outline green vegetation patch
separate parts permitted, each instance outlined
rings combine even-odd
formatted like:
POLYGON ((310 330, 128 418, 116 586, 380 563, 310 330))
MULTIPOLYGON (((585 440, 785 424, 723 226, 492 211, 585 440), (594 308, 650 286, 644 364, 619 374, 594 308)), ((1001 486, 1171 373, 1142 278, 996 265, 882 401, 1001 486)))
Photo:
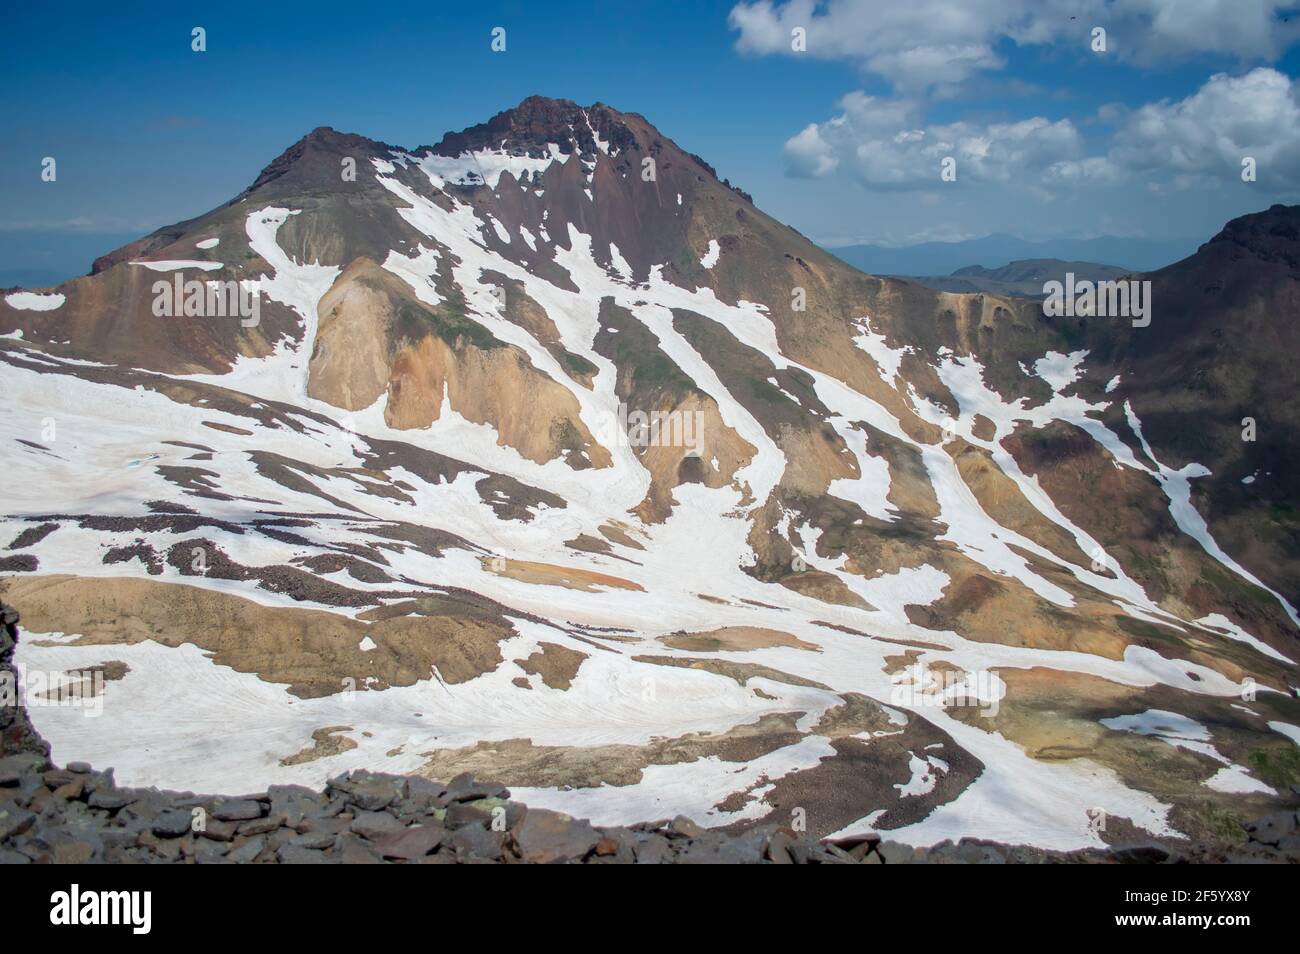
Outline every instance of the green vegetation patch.
POLYGON ((453 348, 468 344, 485 351, 504 346, 492 333, 466 315, 463 298, 448 299, 445 305, 437 309, 429 309, 408 301, 398 301, 394 311, 394 321, 395 337, 416 341, 429 334, 436 335, 453 348))
POLYGON ((1250 753, 1248 760, 1252 769, 1257 776, 1273 787, 1285 791, 1291 786, 1300 785, 1300 747, 1289 745, 1256 750, 1250 753))

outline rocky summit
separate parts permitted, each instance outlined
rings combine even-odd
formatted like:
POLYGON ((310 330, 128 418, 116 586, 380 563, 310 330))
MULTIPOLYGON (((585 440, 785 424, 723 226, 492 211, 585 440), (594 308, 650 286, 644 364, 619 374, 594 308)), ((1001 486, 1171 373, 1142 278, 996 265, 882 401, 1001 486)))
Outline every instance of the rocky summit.
POLYGON ((1149 274, 1059 276, 1069 300, 943 290, 857 271, 771 216, 640 114, 533 96, 432 146, 396 146, 322 126, 291 145, 229 203, 103 254, 83 278, 0 296, 0 430, 5 466, 0 532, 0 596, 21 613, 0 772, 0 837, 4 860, 203 861, 817 862, 1294 859, 1300 763, 1300 523, 1300 405, 1294 398, 1300 292, 1300 208, 1277 206, 1233 221, 1189 258, 1149 274))

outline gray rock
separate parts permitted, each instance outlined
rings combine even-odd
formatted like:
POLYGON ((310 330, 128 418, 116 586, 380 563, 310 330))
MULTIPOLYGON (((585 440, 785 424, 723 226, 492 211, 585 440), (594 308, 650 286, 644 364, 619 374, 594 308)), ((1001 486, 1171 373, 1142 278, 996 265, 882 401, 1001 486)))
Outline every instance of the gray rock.
POLYGON ((1278 850, 1284 852, 1292 854, 1300 855, 1300 834, 1293 834, 1285 837, 1280 840, 1277 846, 1278 850))
POLYGON ((331 787, 339 790, 348 796, 349 800, 364 810, 377 811, 386 807, 403 796, 404 780, 398 777, 359 772, 355 772, 347 776, 330 782, 331 787))
POLYGON ((207 839, 219 842, 232 842, 238 828, 235 823, 218 819, 211 819, 206 822, 205 828, 197 834, 207 839))
POLYGON ((349 834, 339 836, 336 842, 335 849, 341 862, 346 865, 351 864, 379 864, 383 862, 378 854, 358 836, 349 834))
POLYGON ((222 863, 226 861, 231 847, 226 844, 208 840, 200 840, 194 845, 193 857, 196 864, 205 864, 222 863))
POLYGON ((246 821, 259 818, 262 814, 262 804, 252 798, 217 802, 213 807, 210 813, 216 818, 223 821, 246 821))
POLYGON ((667 832, 670 837, 697 838, 702 836, 707 832, 704 828, 683 815, 678 815, 667 825, 667 832))
POLYGON ((267 835, 270 847, 277 850, 281 847, 291 844, 297 836, 297 832, 291 829, 283 828, 279 828, 267 835))
POLYGON ((50 849, 52 863, 63 865, 67 864, 78 865, 101 861, 103 857, 103 845, 98 838, 84 839, 63 835, 50 849))
POLYGON ((880 833, 872 831, 833 839, 823 839, 822 844, 835 847, 858 859, 863 857, 881 842, 880 833))
POLYGON ((42 780, 46 786, 51 789, 55 789, 63 785, 77 781, 77 777, 74 773, 61 769, 51 769, 42 773, 42 780))
POLYGON ((591 859, 591 863, 620 864, 636 863, 635 849, 639 839, 646 837, 641 833, 626 828, 614 827, 605 829, 596 843, 591 859))
POLYGON ((334 846, 337 837, 332 833, 324 832, 308 832, 294 837, 289 845, 316 850, 325 850, 334 846))
POLYGON ((111 811, 117 811, 139 800, 139 796, 135 793, 127 790, 105 789, 101 788, 95 790, 90 796, 87 802, 90 807, 111 811))
POLYGON ((267 834, 281 828, 281 820, 275 816, 270 816, 265 818, 254 819, 243 823, 238 826, 238 834, 248 836, 263 834, 267 834))
POLYGON ((0 808, 0 841, 8 839, 27 831, 35 822, 38 816, 34 813, 14 806, 0 808))
POLYGON ((464 773, 452 779, 447 788, 447 795, 453 801, 465 802, 486 798, 495 798, 506 799, 510 796, 508 789, 503 785, 495 783, 484 783, 476 782, 473 776, 468 773, 464 773))
POLYGON ((327 801, 324 807, 317 812, 313 813, 316 817, 334 817, 345 811, 348 807, 348 803, 346 799, 342 797, 338 797, 327 801))
POLYGON ((178 839, 157 839, 150 847, 153 853, 169 863, 174 863, 180 861, 182 854, 182 841, 178 839))
POLYGON ((1297 833, 1297 819, 1295 811, 1287 811, 1269 815, 1246 824, 1245 828, 1252 840, 1268 845, 1277 845, 1284 837, 1297 833))
POLYGON ((766 855, 769 861, 775 864, 791 864, 795 862, 790 848, 794 845, 794 840, 786 830, 778 830, 772 834, 766 847, 766 855))
POLYGON ((242 844, 232 849, 227 856, 230 861, 237 863, 252 863, 266 846, 266 837, 262 835, 256 835, 249 838, 242 844))
POLYGON ((763 859, 763 845, 752 840, 745 840, 729 837, 724 834, 710 834, 690 840, 677 853, 677 862, 684 864, 759 864, 763 859))
POLYGON ((1176 858, 1169 849, 1162 845, 1153 842, 1147 843, 1121 846, 1111 849, 1111 856, 1115 862, 1123 864, 1158 864, 1167 863, 1176 858))
POLYGON ((969 839, 963 839, 957 847, 956 856, 961 863, 980 864, 1006 864, 1006 859, 996 847, 990 844, 969 839))
POLYGON ((100 830, 100 837, 104 844, 106 850, 117 848, 127 848, 135 845, 138 838, 138 832, 122 828, 108 827, 100 830))
POLYGON ((79 779, 74 778, 74 780, 59 786, 52 791, 52 797, 59 800, 66 801, 74 801, 80 799, 84 793, 84 783, 79 779))
POLYGON ((346 816, 307 815, 297 829, 300 833, 315 832, 332 834, 336 835, 349 830, 351 819, 346 816))
POLYGON ((191 831, 192 815, 188 810, 172 809, 161 813, 154 819, 150 829, 152 833, 160 838, 178 838, 191 831))
POLYGON ((422 810, 444 807, 451 801, 447 787, 437 782, 417 776, 407 778, 407 801, 422 806, 422 810))
POLYGON ((325 864, 330 863, 322 851, 302 847, 290 844, 279 848, 277 854, 279 861, 284 864, 325 864))
POLYGON ((799 863, 816 864, 856 864, 860 862, 860 858, 856 857, 834 845, 821 843, 799 842, 800 845, 806 846, 799 863))
POLYGON ((913 863, 914 859, 914 852, 911 846, 891 841, 881 841, 876 850, 885 864, 913 863))
POLYGON ((647 833, 644 838, 637 841, 634 847, 635 862, 639 864, 670 864, 674 856, 666 838, 660 835, 647 833))
POLYGON ((669 825, 670 819, 665 818, 656 820, 637 823, 630 826, 631 830, 645 832, 657 832, 663 829, 669 825))
POLYGON ((49 764, 45 757, 35 753, 22 752, 0 757, 0 776, 11 776, 19 778, 43 773, 49 764))
POLYGON ((385 812, 359 812, 350 824, 350 830, 364 838, 374 841, 378 841, 396 834, 406 826, 400 820, 385 812))
POLYGON ((296 785, 276 785, 269 788, 267 794, 270 800, 269 813, 271 817, 279 817, 287 826, 296 828, 307 815, 319 812, 327 802, 319 793, 305 787, 296 785))
POLYGON ((459 827, 469 825, 485 827, 491 823, 493 815, 474 802, 453 802, 446 808, 445 822, 448 827, 459 827))
POLYGON ((477 826, 466 826, 452 832, 448 842, 459 853, 470 857, 494 861, 500 860, 503 854, 503 845, 506 834, 477 826))

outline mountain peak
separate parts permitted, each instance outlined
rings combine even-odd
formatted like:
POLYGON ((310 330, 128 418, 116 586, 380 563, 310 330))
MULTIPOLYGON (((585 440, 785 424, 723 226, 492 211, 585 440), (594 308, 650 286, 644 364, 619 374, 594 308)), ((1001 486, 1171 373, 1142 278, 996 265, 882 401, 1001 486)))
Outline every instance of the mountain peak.
POLYGON ((385 155, 392 151, 393 147, 357 134, 341 132, 329 126, 318 126, 298 140, 264 168, 243 196, 274 182, 291 188, 301 188, 324 175, 331 179, 337 178, 340 158, 385 155))
POLYGON ((1205 248, 1221 243, 1230 243, 1249 252, 1262 261, 1282 263, 1294 269, 1300 268, 1300 207, 1276 204, 1265 210, 1241 216, 1228 222, 1220 232, 1206 244, 1205 248))
POLYGON ((592 156, 597 152, 624 151, 636 144, 639 132, 651 133, 656 138, 660 134, 641 118, 623 114, 599 103, 584 108, 573 101, 534 95, 524 99, 516 106, 498 113, 487 121, 444 136, 429 149, 437 154, 455 156, 467 152, 504 149, 511 152, 539 156, 547 152, 549 144, 555 144, 566 155, 576 151, 585 156, 592 156))

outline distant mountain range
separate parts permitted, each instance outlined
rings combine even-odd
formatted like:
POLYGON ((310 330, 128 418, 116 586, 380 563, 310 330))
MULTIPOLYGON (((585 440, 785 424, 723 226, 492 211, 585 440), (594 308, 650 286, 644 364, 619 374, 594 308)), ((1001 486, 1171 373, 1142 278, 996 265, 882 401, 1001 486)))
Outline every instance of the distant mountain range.
POLYGON ((864 244, 829 249, 836 257, 870 274, 912 276, 945 276, 973 264, 993 268, 1009 262, 1044 259, 1107 263, 1128 272, 1156 270, 1191 255, 1202 242, 1198 238, 1155 240, 1109 237, 1031 241, 1004 234, 995 234, 958 242, 930 242, 901 247, 864 244))
POLYGON ((979 265, 970 265, 943 276, 906 276, 910 280, 936 290, 963 293, 989 293, 1022 297, 1039 298, 1044 296, 1044 283, 1050 281, 1063 281, 1066 273, 1072 273, 1076 279, 1093 281, 1114 280, 1131 273, 1130 269, 1084 261, 1063 261, 1059 259, 1030 259, 1011 262, 998 268, 989 268, 979 265))

